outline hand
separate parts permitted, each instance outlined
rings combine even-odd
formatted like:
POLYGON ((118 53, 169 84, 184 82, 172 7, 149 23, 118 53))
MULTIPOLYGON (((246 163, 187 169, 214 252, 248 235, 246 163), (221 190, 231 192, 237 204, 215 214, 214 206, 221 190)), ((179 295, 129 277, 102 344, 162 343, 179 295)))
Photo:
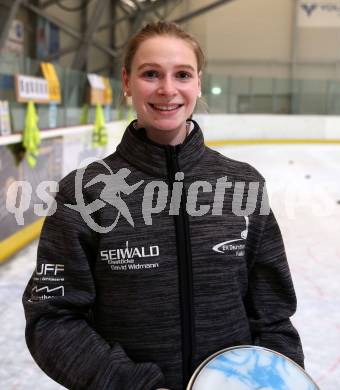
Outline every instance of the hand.
POLYGON ((158 390, 171 390, 167 388, 157 388, 159 389, 155 389, 158 390))

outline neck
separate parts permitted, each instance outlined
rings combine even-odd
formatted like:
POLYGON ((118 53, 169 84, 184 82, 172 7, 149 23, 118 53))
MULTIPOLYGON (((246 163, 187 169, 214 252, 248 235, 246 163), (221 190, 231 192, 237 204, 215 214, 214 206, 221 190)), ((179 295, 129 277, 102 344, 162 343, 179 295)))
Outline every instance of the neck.
MULTIPOLYGON (((169 178, 169 165, 168 167, 169 150, 176 146, 162 145, 148 139, 145 128, 137 129, 135 121, 128 126, 124 133, 121 141, 117 148, 117 152, 121 158, 127 161, 128 163, 144 172, 150 174, 154 177, 160 177, 166 180, 169 178)), ((203 134, 197 123, 191 122, 193 128, 186 140, 177 151, 180 170, 186 174, 197 164, 198 160, 202 158, 206 150, 204 142, 203 134)))
MULTIPOLYGON (((183 143, 189 132, 190 126, 190 121, 185 125, 185 129, 181 128, 169 131, 162 130, 150 128, 145 128, 147 137, 154 142, 159 144, 166 145, 170 145, 174 146, 183 143)), ((136 125, 137 128, 140 127, 138 123, 136 125)))

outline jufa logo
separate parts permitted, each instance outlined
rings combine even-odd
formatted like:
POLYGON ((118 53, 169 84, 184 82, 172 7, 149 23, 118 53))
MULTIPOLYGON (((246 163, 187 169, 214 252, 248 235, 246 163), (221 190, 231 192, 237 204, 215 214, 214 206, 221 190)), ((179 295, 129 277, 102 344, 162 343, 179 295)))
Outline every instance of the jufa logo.
POLYGON ((244 252, 245 244, 242 244, 238 242, 246 239, 248 234, 249 218, 248 216, 244 216, 246 224, 245 230, 241 231, 240 236, 242 237, 241 238, 229 240, 215 245, 212 249, 216 252, 219 253, 224 253, 233 254, 237 256, 243 256, 244 252))
POLYGON ((317 9, 318 5, 314 3, 315 4, 305 3, 307 4, 302 4, 301 7, 307 14, 309 18, 316 9, 317 9))

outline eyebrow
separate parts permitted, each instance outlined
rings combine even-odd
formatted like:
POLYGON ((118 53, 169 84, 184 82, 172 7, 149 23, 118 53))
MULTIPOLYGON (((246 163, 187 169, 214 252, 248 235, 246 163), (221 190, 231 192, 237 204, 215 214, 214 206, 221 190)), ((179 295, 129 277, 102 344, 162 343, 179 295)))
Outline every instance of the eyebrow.
MULTIPOLYGON (((138 67, 137 70, 140 70, 146 67, 158 67, 156 68, 162 67, 159 64, 155 63, 144 63, 138 67)), ((194 67, 188 64, 182 64, 174 66, 177 68, 185 68, 189 69, 193 71, 195 71, 194 67)))

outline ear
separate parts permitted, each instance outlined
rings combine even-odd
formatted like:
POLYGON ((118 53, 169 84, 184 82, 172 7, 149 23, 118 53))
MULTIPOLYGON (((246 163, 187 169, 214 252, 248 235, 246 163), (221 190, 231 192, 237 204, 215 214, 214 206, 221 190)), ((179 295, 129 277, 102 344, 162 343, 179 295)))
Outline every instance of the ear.
POLYGON ((201 90, 201 86, 202 76, 202 72, 201 70, 198 74, 198 85, 200 92, 201 90))
POLYGON ((122 70, 122 81, 123 91, 126 91, 128 95, 130 95, 129 80, 129 78, 125 67, 123 67, 122 70))

